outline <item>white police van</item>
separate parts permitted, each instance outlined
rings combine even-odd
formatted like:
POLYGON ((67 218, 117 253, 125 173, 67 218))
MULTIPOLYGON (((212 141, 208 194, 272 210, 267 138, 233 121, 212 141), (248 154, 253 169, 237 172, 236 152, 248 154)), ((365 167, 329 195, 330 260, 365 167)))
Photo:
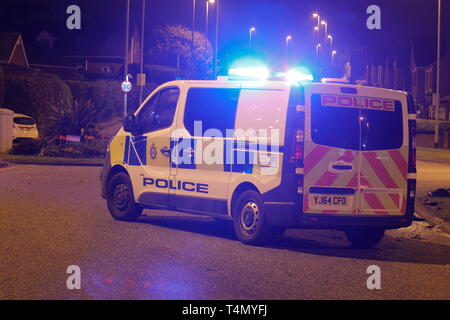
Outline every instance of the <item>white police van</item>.
POLYGON ((236 234, 240 241, 250 244, 261 243, 275 235, 281 236, 287 228, 321 228, 342 230, 356 247, 371 247, 381 240, 385 230, 410 226, 413 218, 416 177, 414 138, 415 126, 415 106, 406 92, 340 83, 308 83, 296 85, 283 81, 219 81, 174 81, 161 85, 143 103, 135 114, 124 119, 124 126, 111 141, 101 175, 102 195, 106 200, 111 215, 118 220, 132 221, 137 219, 144 208, 168 210, 207 215, 233 220, 236 234))

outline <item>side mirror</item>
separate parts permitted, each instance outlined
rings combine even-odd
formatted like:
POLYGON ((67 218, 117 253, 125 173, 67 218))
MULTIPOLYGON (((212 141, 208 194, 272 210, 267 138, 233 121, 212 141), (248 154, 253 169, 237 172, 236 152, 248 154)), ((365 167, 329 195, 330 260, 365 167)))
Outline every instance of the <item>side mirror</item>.
POLYGON ((133 115, 127 115, 123 120, 123 127, 125 132, 135 133, 139 131, 139 128, 136 117, 133 115))

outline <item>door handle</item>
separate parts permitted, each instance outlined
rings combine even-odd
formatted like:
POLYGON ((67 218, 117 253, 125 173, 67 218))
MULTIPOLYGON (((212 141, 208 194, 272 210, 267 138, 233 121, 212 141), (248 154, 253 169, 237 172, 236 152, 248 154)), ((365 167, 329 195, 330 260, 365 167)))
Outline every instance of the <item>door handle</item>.
POLYGON ((163 155, 168 156, 170 155, 171 149, 166 147, 165 147, 161 149, 160 150, 160 151, 163 155))
POLYGON ((353 166, 351 165, 347 165, 333 164, 332 167, 333 169, 341 171, 349 171, 353 169, 353 166))
POLYGON ((351 163, 346 162, 342 161, 338 161, 329 164, 329 170, 332 171, 336 172, 349 171, 353 171, 353 164, 351 163))

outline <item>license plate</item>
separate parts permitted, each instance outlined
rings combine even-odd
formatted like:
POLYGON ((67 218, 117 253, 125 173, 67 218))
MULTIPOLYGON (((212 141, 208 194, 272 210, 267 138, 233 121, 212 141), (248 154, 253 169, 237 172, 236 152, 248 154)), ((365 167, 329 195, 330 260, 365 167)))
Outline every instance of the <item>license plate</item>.
POLYGON ((315 209, 345 210, 350 210, 353 206, 353 196, 343 195, 339 195, 317 194, 309 194, 309 207, 315 209))

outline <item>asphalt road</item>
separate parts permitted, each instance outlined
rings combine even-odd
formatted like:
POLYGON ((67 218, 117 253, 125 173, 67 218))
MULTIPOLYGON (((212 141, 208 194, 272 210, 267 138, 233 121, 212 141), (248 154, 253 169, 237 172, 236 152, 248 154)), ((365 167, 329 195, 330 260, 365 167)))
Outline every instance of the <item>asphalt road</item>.
MULTIPOLYGON (((358 250, 350 248, 342 232, 289 230, 284 237, 268 247, 255 247, 243 245, 234 237, 231 225, 204 217, 165 212, 148 212, 136 223, 117 222, 110 217, 104 200, 99 197, 98 167, 61 167, 17 165, 0 170, 0 299, 290 299, 450 299, 450 237, 422 222, 405 229, 390 231, 374 250, 358 250), (82 290, 69 290, 66 286, 66 270, 69 265, 78 265, 81 269, 82 290), (381 268, 381 290, 367 290, 367 267, 374 264, 381 268)), ((432 170, 439 176, 449 178, 450 166, 420 162, 419 184, 427 183, 427 170, 432 170)))

